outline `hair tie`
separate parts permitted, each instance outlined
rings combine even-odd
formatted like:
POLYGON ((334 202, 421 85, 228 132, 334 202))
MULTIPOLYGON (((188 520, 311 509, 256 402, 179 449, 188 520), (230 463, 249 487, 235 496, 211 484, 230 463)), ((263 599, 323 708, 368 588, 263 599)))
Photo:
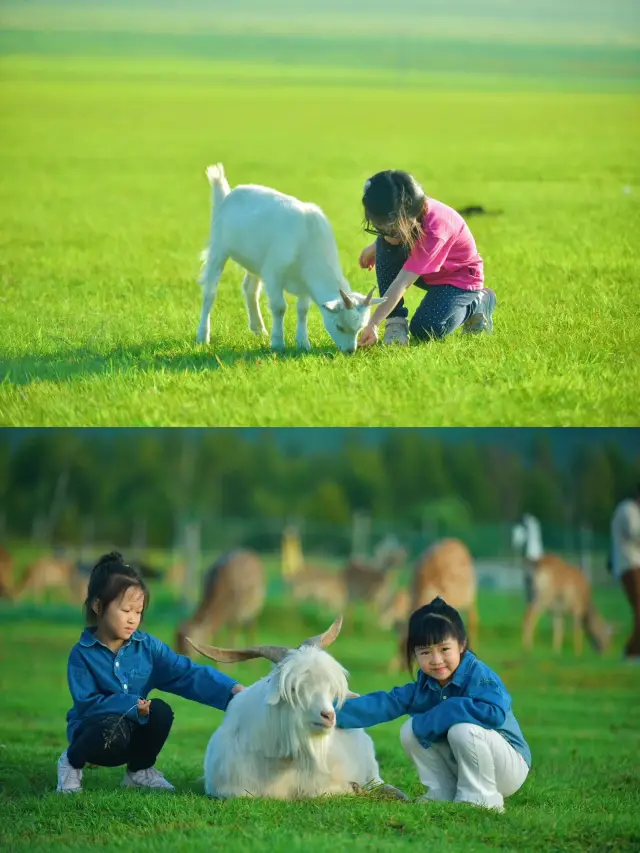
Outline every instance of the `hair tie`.
POLYGON ((372 182, 371 178, 370 180, 369 178, 365 183, 363 191, 363 194, 365 194, 370 187, 372 182))

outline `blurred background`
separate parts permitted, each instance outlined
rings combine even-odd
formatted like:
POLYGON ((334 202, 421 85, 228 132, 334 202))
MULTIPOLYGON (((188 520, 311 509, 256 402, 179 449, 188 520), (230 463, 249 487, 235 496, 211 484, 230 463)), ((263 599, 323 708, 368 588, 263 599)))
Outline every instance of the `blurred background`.
POLYGON ((138 562, 154 590, 154 611, 173 619, 190 612, 201 598, 206 573, 227 551, 249 549, 264 561, 268 602, 291 602, 291 591, 304 611, 307 599, 332 614, 332 596, 295 590, 294 576, 312 567, 320 573, 320 588, 331 574, 340 576, 355 559, 380 572, 393 567, 393 589, 408 588, 416 560, 431 544, 450 536, 464 541, 474 560, 480 592, 496 590, 523 601, 523 558, 513 542, 513 528, 524 512, 538 518, 544 547, 580 567, 594 586, 614 586, 607 569, 610 518, 617 503, 632 492, 640 478, 640 431, 615 429, 349 429, 215 429, 6 429, 0 432, 0 543, 8 561, 0 605, 4 616, 42 607, 65 609, 82 601, 89 571, 99 555, 116 548, 131 562, 138 562))

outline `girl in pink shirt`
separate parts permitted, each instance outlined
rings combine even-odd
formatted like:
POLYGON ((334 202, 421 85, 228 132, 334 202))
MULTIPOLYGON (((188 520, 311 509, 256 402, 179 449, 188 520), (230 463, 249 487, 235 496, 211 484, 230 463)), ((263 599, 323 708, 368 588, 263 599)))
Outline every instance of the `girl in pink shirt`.
POLYGON ((360 257, 360 266, 369 270, 375 266, 380 295, 387 299, 378 307, 360 336, 359 346, 368 346, 378 342, 378 326, 386 319, 384 343, 409 344, 409 333, 418 340, 441 339, 462 325, 464 333, 492 332, 493 328, 492 314, 496 304, 495 292, 484 286, 483 263, 470 230, 461 215, 447 205, 428 197, 410 173, 399 170, 387 170, 374 175, 366 182, 363 197, 365 231, 376 235, 376 241, 364 249, 360 257), (427 292, 410 322, 402 296, 412 283, 427 292))

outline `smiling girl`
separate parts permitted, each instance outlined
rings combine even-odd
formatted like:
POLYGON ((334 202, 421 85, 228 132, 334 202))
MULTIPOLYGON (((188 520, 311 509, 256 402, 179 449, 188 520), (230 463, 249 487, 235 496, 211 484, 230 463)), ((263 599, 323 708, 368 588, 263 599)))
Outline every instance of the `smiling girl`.
POLYGON ((498 675, 471 653, 465 628, 459 613, 440 597, 411 614, 408 627, 407 662, 411 670, 416 663, 418 671, 416 680, 388 692, 379 691, 348 700, 337 714, 337 724, 341 729, 368 727, 406 715, 411 717, 402 727, 400 736, 404 750, 414 763, 427 793, 422 799, 471 803, 500 811, 504 810, 504 799, 517 791, 526 780, 531 762, 531 753, 511 709, 511 699, 498 675))
POLYGON ((127 766, 122 786, 174 789, 154 765, 167 739, 173 722, 173 710, 163 699, 147 699, 150 690, 160 689, 222 710, 226 708, 233 695, 244 688, 234 680, 208 666, 197 665, 188 658, 177 654, 155 637, 138 630, 150 597, 144 582, 133 568, 125 564, 120 554, 113 552, 102 557, 91 572, 84 608, 87 626, 70 654, 68 664, 68 683, 74 705, 67 715, 67 733, 69 745, 58 761, 58 792, 75 793, 82 791, 83 768, 87 763, 99 766, 127 766))

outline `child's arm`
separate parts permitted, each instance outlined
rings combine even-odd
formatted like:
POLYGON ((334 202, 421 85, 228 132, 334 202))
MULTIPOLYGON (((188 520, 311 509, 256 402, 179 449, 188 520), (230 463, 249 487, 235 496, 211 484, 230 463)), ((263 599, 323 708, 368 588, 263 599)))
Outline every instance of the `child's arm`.
POLYGON ((415 693, 416 683, 412 682, 401 687, 397 687, 389 692, 381 691, 366 694, 354 699, 348 699, 341 709, 337 710, 337 726, 344 729, 368 727, 392 720, 410 712, 415 693))
POLYGON ((196 664, 187 657, 176 653, 170 647, 154 637, 150 637, 153 659, 153 687, 221 710, 225 710, 233 694, 242 688, 236 680, 211 667, 196 664))
POLYGON ((430 710, 413 718, 413 731, 420 743, 426 747, 445 734, 454 725, 460 723, 470 723, 489 729, 497 729, 503 724, 511 706, 510 697, 495 680, 475 688, 470 696, 450 697, 430 710))
POLYGON ((420 276, 406 270, 402 269, 384 295, 386 301, 378 305, 368 324, 361 333, 359 341, 359 346, 367 346, 377 341, 377 331, 378 327, 394 309, 406 291, 420 276))
POLYGON ((87 719, 111 714, 128 718, 132 721, 144 724, 148 721, 148 717, 139 715, 138 711, 139 695, 124 693, 103 694, 99 690, 92 674, 86 665, 79 652, 73 649, 69 659, 67 673, 69 689, 77 712, 80 719, 87 719))

